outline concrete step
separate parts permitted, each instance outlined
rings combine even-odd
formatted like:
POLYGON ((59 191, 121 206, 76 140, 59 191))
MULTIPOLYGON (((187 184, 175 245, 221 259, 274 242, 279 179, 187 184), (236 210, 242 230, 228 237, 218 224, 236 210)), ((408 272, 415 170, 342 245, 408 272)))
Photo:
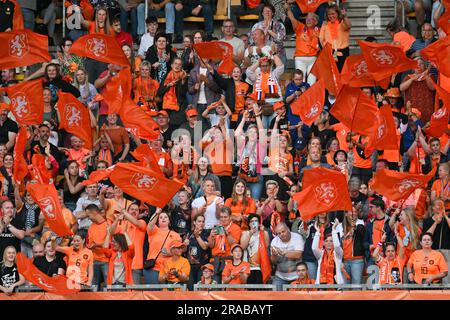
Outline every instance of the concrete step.
POLYGON ((360 8, 360 9, 364 8, 365 9, 372 5, 378 6, 380 8, 387 8, 394 9, 395 5, 394 7, 393 1, 385 0, 376 1, 370 0, 372 1, 356 1, 354 2, 352 1, 347 4, 347 9, 349 13, 354 9, 360 8))

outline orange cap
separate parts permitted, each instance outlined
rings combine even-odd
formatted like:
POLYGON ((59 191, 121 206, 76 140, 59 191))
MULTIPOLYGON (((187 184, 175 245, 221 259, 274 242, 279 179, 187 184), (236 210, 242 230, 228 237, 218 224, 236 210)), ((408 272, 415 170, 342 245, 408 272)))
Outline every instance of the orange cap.
POLYGON ((281 101, 277 101, 279 102, 274 103, 273 107, 274 111, 278 110, 285 106, 285 104, 281 101))
POLYGON ((211 264, 209 263, 204 265, 200 268, 202 269, 200 270, 207 269, 211 271, 214 272, 214 266, 211 264))
POLYGON ((191 109, 186 112, 187 117, 199 116, 198 115, 198 113, 196 109, 191 109))
POLYGON ((175 248, 185 247, 184 246, 186 245, 181 241, 177 240, 173 240, 175 241, 172 241, 170 245, 170 249, 175 248))
POLYGON ((158 112, 157 116, 160 116, 169 117, 169 115, 167 111, 163 110, 162 110, 158 112))
POLYGON ((385 97, 398 98, 401 96, 399 88, 395 87, 388 89, 385 95, 385 97))

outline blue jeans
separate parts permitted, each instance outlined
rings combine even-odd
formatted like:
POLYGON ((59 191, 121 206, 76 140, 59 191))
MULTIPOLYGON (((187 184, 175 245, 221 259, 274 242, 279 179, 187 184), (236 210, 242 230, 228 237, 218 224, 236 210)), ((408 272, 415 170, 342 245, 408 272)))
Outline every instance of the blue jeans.
POLYGON ((362 276, 364 268, 364 259, 360 259, 356 260, 352 260, 344 261, 344 264, 346 272, 351 276, 351 280, 346 280, 346 284, 361 284, 362 282, 362 276))
POLYGON ((139 4, 136 10, 137 10, 137 33, 140 37, 141 36, 146 32, 147 32, 146 28, 145 17, 145 5, 146 4, 142 3, 140 4, 139 4))
POLYGON ((275 276, 272 282, 273 285, 276 285, 276 290, 278 291, 282 291, 283 289, 283 287, 281 286, 289 284, 293 281, 288 281, 280 278, 277 276, 275 276))
POLYGON ((316 260, 315 262, 309 261, 302 261, 305 262, 308 268, 308 272, 309 278, 314 279, 316 279, 317 275, 318 262, 316 260))
POLYGON ((145 284, 159 284, 159 272, 160 271, 151 269, 147 270, 144 269, 143 272, 145 284))
POLYGON ((128 19, 131 19, 131 32, 130 32, 133 38, 137 37, 138 23, 138 10, 139 9, 135 8, 129 11, 121 10, 120 15, 120 19, 121 27, 123 31, 128 32, 128 19))
POLYGON ((268 116, 262 115, 262 121, 264 129, 268 129, 270 128, 270 124, 272 120, 273 119, 275 118, 277 114, 274 112, 272 115, 268 116))
MULTIPOLYGON (((195 7, 194 5, 190 5, 184 4, 183 9, 179 11, 175 10, 175 33, 180 36, 183 32, 184 24, 184 17, 192 16, 191 12, 195 7)), ((213 23, 213 10, 211 4, 202 4, 202 8, 200 11, 199 16, 204 16, 205 32, 207 34, 212 34, 214 30, 213 23)))
POLYGON ((143 269, 132 269, 133 284, 137 285, 141 284, 141 278, 143 274, 143 269))
POLYGON ((264 177, 261 175, 257 175, 259 176, 259 180, 257 182, 253 183, 248 183, 247 185, 251 191, 252 197, 254 199, 259 200, 261 197, 264 186, 264 177))
MULTIPOLYGON (((148 16, 161 17, 165 17, 166 21, 166 34, 174 34, 175 18, 175 7, 174 3, 167 3, 164 8, 158 11, 151 10, 149 6, 148 16)), ((138 28, 138 34, 145 33, 145 4, 140 4, 137 9, 138 21, 142 24, 138 28)))
POLYGON ((29 9, 25 8, 22 7, 21 9, 24 21, 24 27, 33 31, 35 26, 35 14, 34 10, 29 9))
POLYGON ((92 285, 96 285, 99 286, 102 282, 106 283, 108 270, 108 263, 106 262, 94 261, 94 273, 93 278, 92 285))

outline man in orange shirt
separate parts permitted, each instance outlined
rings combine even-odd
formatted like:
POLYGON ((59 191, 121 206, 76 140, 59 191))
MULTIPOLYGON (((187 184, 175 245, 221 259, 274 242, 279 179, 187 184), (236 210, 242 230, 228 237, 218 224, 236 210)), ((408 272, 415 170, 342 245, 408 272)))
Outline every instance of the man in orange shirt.
POLYGON ((159 282, 164 283, 170 283, 174 284, 179 283, 184 283, 188 281, 191 267, 188 260, 181 256, 185 247, 184 243, 179 240, 173 240, 170 245, 170 250, 172 255, 169 259, 165 260, 159 274, 159 282))
POLYGON ((99 286, 102 282, 106 282, 107 278, 109 258, 105 254, 102 249, 103 248, 103 244, 107 236, 107 229, 109 226, 107 221, 102 214, 101 210, 94 204, 90 204, 85 209, 89 219, 93 222, 92 223, 88 230, 87 245, 86 245, 88 249, 92 250, 93 254, 94 262, 94 275, 92 284, 99 286))
POLYGON ((246 284, 249 276, 251 272, 250 269, 250 263, 243 261, 243 250, 241 244, 234 244, 231 249, 232 261, 227 261, 227 262, 222 274, 222 280, 224 284, 246 284))
POLYGON ((225 265, 225 260, 230 258, 232 245, 239 243, 241 235, 241 228, 232 222, 231 217, 231 208, 224 206, 219 210, 219 216, 220 224, 212 229, 208 241, 209 246, 212 250, 213 262, 215 272, 214 279, 217 283, 221 283, 222 275, 225 265))
POLYGON ((86 237, 84 232, 79 232, 73 237, 72 246, 70 247, 65 247, 57 246, 55 236, 51 238, 52 242, 52 246, 55 250, 64 254, 67 256, 67 265, 66 276, 77 284, 81 284, 91 286, 93 279, 94 271, 93 260, 94 262, 92 251, 85 247, 85 241, 86 237))
POLYGON ((164 138, 162 134, 157 138, 149 143, 151 148, 155 154, 156 160, 157 160, 162 172, 166 177, 170 178, 173 174, 173 163, 169 153, 166 152, 162 147, 164 142, 164 138))

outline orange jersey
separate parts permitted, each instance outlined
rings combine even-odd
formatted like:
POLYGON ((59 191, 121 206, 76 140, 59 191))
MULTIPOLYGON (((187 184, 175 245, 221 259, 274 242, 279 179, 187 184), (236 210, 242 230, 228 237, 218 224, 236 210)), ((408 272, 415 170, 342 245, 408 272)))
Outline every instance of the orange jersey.
POLYGON ((319 48, 319 28, 309 29, 302 23, 299 21, 295 30, 296 36, 296 47, 294 55, 296 57, 301 57, 305 56, 309 57, 317 55, 319 48))
MULTIPOLYGON (((414 250, 412 246, 412 242, 409 238, 408 245, 404 247, 404 250, 405 260, 408 260, 411 254, 414 250)), ((402 240, 406 237, 406 233, 404 227, 399 222, 398 226, 397 231, 400 236, 400 237, 402 240)), ((422 232, 421 228, 419 228, 417 237, 418 236, 419 237, 422 232)), ((399 253, 400 248, 398 245, 397 248, 397 256, 399 253)))
POLYGON ((188 276, 189 276, 191 267, 189 262, 186 258, 180 257, 175 261, 171 258, 167 259, 164 263, 162 268, 160 271, 160 276, 165 275, 167 275, 167 281, 171 283, 179 283, 180 279, 174 275, 173 276, 172 272, 177 271, 179 275, 180 274, 182 273, 188 276))
POLYGON ((181 241, 181 238, 179 234, 173 231, 169 231, 161 230, 156 224, 152 230, 152 231, 148 232, 149 248, 147 259, 154 259, 158 256, 155 266, 153 270, 161 270, 165 261, 170 258, 163 255, 162 253, 158 255, 158 254, 163 247, 168 254, 170 251, 170 244, 174 241, 181 241), (166 240, 164 244, 165 238, 166 240))
POLYGON ((221 143, 217 145, 212 142, 206 143, 201 142, 201 146, 203 150, 205 156, 209 158, 211 163, 212 173, 218 176, 232 176, 232 161, 234 152, 232 144, 227 143, 226 141, 222 141, 221 143))
MULTIPOLYGON (((304 285, 315 284, 315 280, 308 277, 308 278, 301 280, 296 280, 290 283, 292 285, 304 285)), ((312 289, 305 289, 307 288, 301 289, 296 289, 292 288, 288 290, 291 291, 307 291, 312 289)), ((314 288, 313 290, 315 290, 314 288)))
POLYGON ((143 249, 146 231, 147 226, 144 220, 138 220, 138 227, 128 221, 123 222, 118 224, 115 233, 124 233, 127 225, 128 225, 127 230, 127 234, 129 235, 130 239, 134 246, 135 250, 133 259, 132 264, 132 269, 143 269, 143 263, 144 259, 143 254, 143 249))
POLYGON ((78 283, 82 284, 86 284, 88 280, 88 269, 90 265, 93 265, 94 260, 92 251, 87 248, 85 248, 79 251, 75 251, 73 247, 64 247, 60 249, 62 249, 64 253, 67 257, 67 267, 66 276, 71 280, 78 283))
POLYGON ((423 279, 436 275, 442 272, 448 272, 448 267, 444 257, 439 251, 432 250, 427 256, 425 256, 423 250, 415 250, 411 255, 409 259, 408 264, 412 265, 414 272, 414 281, 419 284, 421 284, 423 279))
POLYGON ((251 198, 247 198, 247 205, 244 205, 242 200, 237 200, 236 204, 234 206, 232 203, 233 198, 228 198, 225 202, 225 206, 229 207, 231 209, 232 215, 237 216, 244 215, 242 216, 247 216, 252 213, 256 213, 256 205, 255 201, 251 198))
POLYGON ((87 245, 89 246, 94 243, 100 247, 93 249, 94 260, 102 262, 108 262, 109 258, 105 255, 102 249, 102 246, 106 238, 107 234, 107 227, 108 223, 105 221, 99 224, 94 223, 89 227, 88 232, 87 245))
POLYGON ((235 83, 235 106, 234 111, 231 117, 231 121, 237 121, 238 119, 239 113, 244 109, 245 103, 245 96, 249 89, 249 85, 244 82, 240 82, 236 85, 235 83))
POLYGON ((353 239, 349 237, 343 240, 343 250, 344 254, 343 259, 344 261, 349 260, 363 259, 365 257, 361 256, 354 256, 353 253, 353 239))
MULTIPOLYGON (((434 182, 431 189, 433 191, 434 191, 437 198, 442 197, 450 197, 450 181, 444 184, 442 180, 440 179, 439 179, 435 181, 434 182)), ((445 204, 445 208, 446 210, 450 210, 450 202, 446 202, 445 204)))
POLYGON ((293 164, 293 157, 291 153, 282 154, 276 150, 272 149, 269 161, 269 167, 273 172, 278 173, 285 173, 289 172, 289 168, 294 165, 293 164))
POLYGON ((336 138, 337 138, 339 142, 340 148, 341 149, 347 152, 349 151, 347 140, 346 140, 348 132, 350 131, 348 127, 341 123, 338 123, 331 126, 331 129, 336 132, 336 138))
POLYGON ((222 274, 222 280, 226 277, 230 277, 233 273, 234 277, 230 280, 229 284, 246 284, 241 281, 240 274, 242 272, 245 274, 250 275, 251 270, 250 269, 250 265, 248 262, 242 261, 239 265, 235 266, 232 261, 228 261, 226 264, 222 274))

